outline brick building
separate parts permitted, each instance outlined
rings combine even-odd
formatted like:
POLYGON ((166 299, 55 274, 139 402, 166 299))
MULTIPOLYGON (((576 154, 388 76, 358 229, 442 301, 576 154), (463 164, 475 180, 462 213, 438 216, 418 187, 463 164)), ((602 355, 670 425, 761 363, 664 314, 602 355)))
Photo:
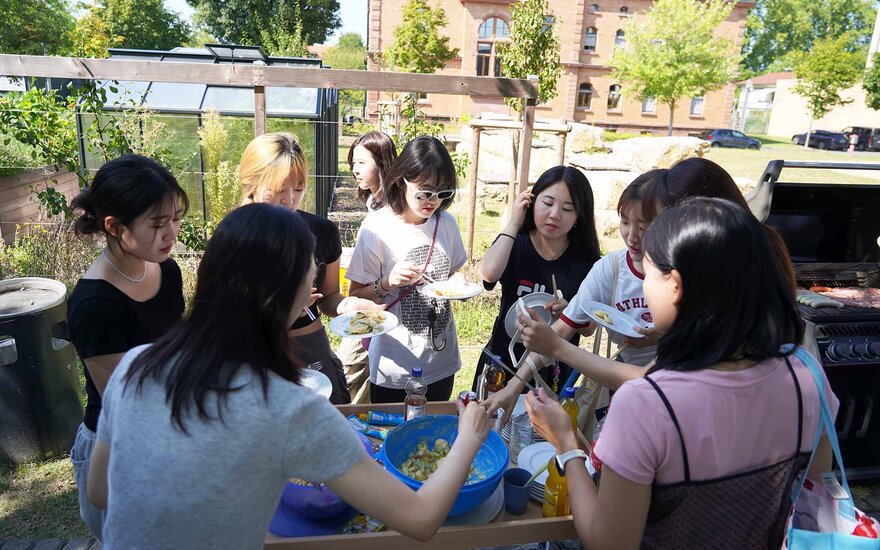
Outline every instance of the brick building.
MULTIPOLYGON (((536 114, 539 119, 556 119, 588 123, 624 131, 665 130, 669 115, 668 108, 650 100, 642 102, 627 94, 623 85, 610 77, 611 69, 606 64, 614 48, 627 43, 621 26, 631 17, 640 17, 650 6, 652 0, 550 0, 550 12, 556 25, 563 71, 558 83, 558 96, 545 105, 539 105, 536 114)), ((495 55, 495 45, 509 35, 511 0, 433 0, 432 5, 444 8, 449 23, 444 30, 450 38, 450 46, 459 49, 459 57, 449 61, 440 74, 491 76, 498 75, 500 68, 495 55)), ((682 99, 676 109, 675 129, 678 133, 708 127, 729 127, 734 100, 734 83, 700 97, 682 99)), ((373 58, 392 43, 394 28, 400 24, 405 0, 369 0, 368 51, 368 70, 381 70, 373 58)), ((482 113, 510 113, 502 98, 480 98, 430 94, 420 102, 422 110, 430 116, 449 118, 465 115, 478 116, 482 113)), ((733 41, 736 53, 742 48, 747 13, 755 2, 738 1, 730 15, 717 32, 733 41)), ((378 92, 369 92, 368 97, 368 112, 372 117, 378 113, 378 102, 388 98, 378 92)))

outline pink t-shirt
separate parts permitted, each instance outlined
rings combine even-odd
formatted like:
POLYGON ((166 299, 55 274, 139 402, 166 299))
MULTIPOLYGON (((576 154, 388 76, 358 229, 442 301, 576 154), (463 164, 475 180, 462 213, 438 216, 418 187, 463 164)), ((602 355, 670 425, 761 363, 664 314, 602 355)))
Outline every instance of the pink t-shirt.
MULTIPOLYGON (((683 436, 692 480, 707 480, 745 472, 785 460, 794 454, 797 440, 798 415, 797 396, 794 383, 783 358, 773 358, 741 371, 723 371, 708 369, 689 372, 662 370, 650 375, 667 397, 678 420, 683 436)), ((646 379, 628 381, 615 394, 595 450, 596 455, 603 463, 628 480, 641 485, 675 483, 685 480, 680 440, 674 424, 659 395, 646 379)), ((803 398, 803 419, 802 452, 811 450, 820 418, 819 399, 811 372, 793 355, 790 360, 798 379, 803 398)), ((824 390, 831 408, 832 415, 836 415, 839 404, 823 374, 824 390)))

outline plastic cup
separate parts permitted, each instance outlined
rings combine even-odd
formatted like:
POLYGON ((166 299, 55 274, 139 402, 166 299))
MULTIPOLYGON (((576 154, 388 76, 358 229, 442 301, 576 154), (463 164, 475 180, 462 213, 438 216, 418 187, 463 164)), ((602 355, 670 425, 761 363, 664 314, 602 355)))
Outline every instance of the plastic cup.
POLYGON ((526 511, 530 496, 531 484, 525 485, 531 477, 532 472, 521 468, 511 468, 506 471, 503 478, 504 488, 504 498, 505 508, 507 512, 513 515, 521 515, 526 511))

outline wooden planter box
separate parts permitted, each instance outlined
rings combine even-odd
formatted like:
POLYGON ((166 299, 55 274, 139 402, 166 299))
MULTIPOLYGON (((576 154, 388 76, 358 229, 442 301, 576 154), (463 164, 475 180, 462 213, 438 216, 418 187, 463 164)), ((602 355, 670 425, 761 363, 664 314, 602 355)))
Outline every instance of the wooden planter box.
POLYGON ((46 166, 40 169, 24 172, 14 176, 0 178, 0 236, 8 245, 14 241, 17 224, 24 224, 39 221, 40 217, 40 205, 36 193, 52 186, 65 195, 69 202, 79 191, 79 181, 76 174, 61 170, 57 170, 51 166, 46 166))

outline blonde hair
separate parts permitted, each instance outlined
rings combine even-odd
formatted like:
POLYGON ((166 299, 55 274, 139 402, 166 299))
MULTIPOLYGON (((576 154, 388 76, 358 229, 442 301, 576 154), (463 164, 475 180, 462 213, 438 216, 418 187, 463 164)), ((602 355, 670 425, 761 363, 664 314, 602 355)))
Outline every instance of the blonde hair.
POLYGON ((242 155, 239 168, 239 178, 243 189, 242 202, 247 202, 260 193, 275 193, 280 190, 285 179, 292 173, 300 180, 302 188, 307 184, 307 160, 296 136, 287 132, 276 132, 258 136, 249 143, 242 155))

